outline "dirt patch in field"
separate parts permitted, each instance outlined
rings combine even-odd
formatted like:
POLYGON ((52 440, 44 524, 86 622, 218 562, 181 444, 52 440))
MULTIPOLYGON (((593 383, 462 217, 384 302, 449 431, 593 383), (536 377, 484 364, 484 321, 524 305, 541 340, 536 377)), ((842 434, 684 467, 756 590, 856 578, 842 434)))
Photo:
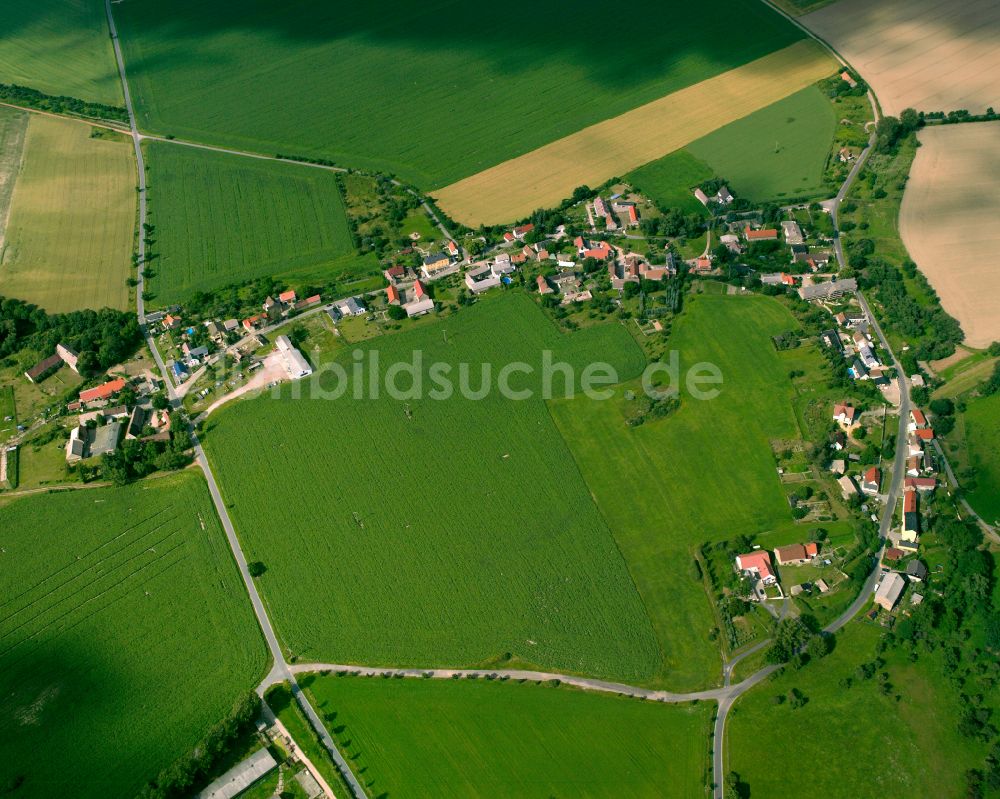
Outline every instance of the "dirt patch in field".
POLYGON ((816 42, 804 40, 757 60, 661 98, 626 113, 587 128, 434 192, 440 206, 457 220, 472 227, 521 219, 537 208, 555 206, 580 185, 600 185, 613 176, 623 174, 682 147, 704 135, 783 98, 834 72, 836 64, 816 42))
POLYGON ((996 260, 1000 246, 1000 193, 996 189, 996 180, 1000 172, 1000 122, 944 126, 925 129, 919 135, 921 144, 912 167, 900 210, 900 235, 910 254, 939 294, 943 307, 961 323, 969 346, 981 348, 1000 338, 1000 263, 996 260))
POLYGON ((966 109, 978 114, 1000 103, 1000 2, 985 0, 957 3, 952 0, 844 0, 800 18, 801 22, 833 46, 872 86, 886 114, 895 115, 908 106, 925 111, 946 111, 966 109))
POLYGON ((10 210, 11 198, 15 184, 21 165, 24 142, 28 121, 28 113, 7 107, 0 107, 0 262, 2 259, 4 236, 10 210))

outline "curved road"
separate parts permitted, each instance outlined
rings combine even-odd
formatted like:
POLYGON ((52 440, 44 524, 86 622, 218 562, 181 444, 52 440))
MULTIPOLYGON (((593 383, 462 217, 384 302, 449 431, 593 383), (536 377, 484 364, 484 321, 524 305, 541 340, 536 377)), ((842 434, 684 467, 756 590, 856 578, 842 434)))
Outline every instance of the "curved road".
MULTIPOLYGON (((211 496, 253 607, 254 612, 271 654, 273 666, 258 691, 263 695, 263 687, 278 681, 288 681, 295 697, 319 737, 327 748, 356 797, 363 799, 367 795, 337 748, 318 715, 302 692, 288 667, 272 624, 251 576, 233 525, 204 451, 193 428, 191 432, 196 461, 205 476, 211 496)), ((141 144, 143 137, 138 131, 123 58, 110 0, 105 0, 106 14, 123 91, 136 158, 138 181, 140 235, 138 246, 137 314, 148 346, 167 387, 168 397, 176 409, 180 406, 180 400, 154 340, 146 327, 143 294, 144 287, 145 233, 141 226, 147 221, 146 182, 145 167, 141 144)))

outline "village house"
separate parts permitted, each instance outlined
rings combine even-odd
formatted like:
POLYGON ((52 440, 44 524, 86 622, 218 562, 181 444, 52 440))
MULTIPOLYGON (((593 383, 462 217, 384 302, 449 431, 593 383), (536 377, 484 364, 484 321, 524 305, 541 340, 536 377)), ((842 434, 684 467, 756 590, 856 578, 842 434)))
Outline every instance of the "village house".
POLYGON ((446 251, 450 258, 457 258, 460 254, 460 248, 454 240, 448 240, 446 247, 446 251))
POLYGON ((495 276, 500 277, 511 274, 516 271, 516 267, 511 261, 509 253, 501 253, 494 259, 491 270, 495 276))
POLYGON ((782 221, 781 225, 785 239, 786 244, 790 246, 803 245, 805 240, 801 229, 799 225, 796 221, 782 221))
POLYGON ((433 279, 451 267, 451 259, 444 253, 439 252, 430 254, 422 259, 421 271, 428 280, 433 279))
POLYGON ((321 295, 317 294, 297 302, 293 307, 293 311, 302 311, 320 304, 321 302, 321 295))
POLYGON ((181 319, 178 317, 171 314, 168 314, 163 317, 163 326, 165 330, 173 330, 181 325, 181 319))
POLYGON ((881 482, 881 473, 877 466, 872 466, 864 472, 860 488, 862 493, 873 496, 877 496, 880 490, 881 482))
POLYGON ((278 302, 269 295, 265 300, 262 305, 263 312, 268 315, 277 310, 279 306, 278 302))
POLYGON ((805 301, 828 299, 841 296, 849 292, 857 291, 857 282, 854 277, 840 280, 834 280, 818 283, 803 284, 798 290, 799 297, 805 301))
POLYGON ((355 297, 349 297, 334 303, 334 309, 343 317, 351 317, 364 315, 367 312, 365 306, 355 297))
POLYGON ((81 425, 73 428, 66 446, 66 462, 72 463, 113 452, 117 449, 122 429, 122 423, 118 421, 112 421, 102 426, 90 427, 81 425))
POLYGON ((909 562, 906 567, 905 572, 910 581, 922 582, 927 578, 928 570, 925 564, 918 560, 914 559, 909 562))
POLYGON ((603 241, 597 242, 589 242, 578 236, 574 241, 574 244, 577 248, 579 257, 584 258, 594 258, 598 260, 606 260, 614 255, 614 250, 608 243, 603 241))
POLYGON ((126 382, 124 378, 116 378, 97 387, 85 390, 79 394, 79 401, 85 405, 89 403, 96 402, 105 401, 121 392, 126 387, 126 382))
POLYGON ((258 314, 251 317, 247 318, 242 321, 242 326, 247 333, 252 332, 263 324, 266 319, 264 316, 258 314))
POLYGON ((748 224, 744 229, 744 238, 749 242, 777 240, 778 236, 778 230, 771 228, 753 229, 748 224))
POLYGON ((933 491, 936 487, 936 477, 919 477, 911 476, 904 479, 904 488, 912 488, 918 491, 933 491))
POLYGON ((299 350, 295 347, 287 336, 281 335, 275 339, 275 350, 280 356, 284 366, 289 375, 290 379, 295 380, 301 379, 311 374, 313 370, 299 350))
POLYGON ((407 294, 406 300, 403 305, 408 317, 416 317, 427 313, 433 310, 435 306, 434 302, 427 292, 421 281, 417 280, 407 294))
POLYGON ((887 611, 892 611, 903 592, 905 587, 905 580, 901 575, 895 572, 890 572, 884 576, 875 593, 874 598, 874 603, 887 611))
POLYGON ((738 555, 735 560, 737 568, 742 572, 755 577, 766 585, 776 584, 777 580, 773 571, 769 554, 766 550, 758 550, 751 553, 738 555))
POLYGON ((804 544, 796 544, 775 548, 774 553, 778 565, 799 565, 807 563, 818 555, 819 547, 817 543, 811 542, 804 544))
POLYGON ((622 214, 625 218, 627 227, 636 227, 639 223, 639 216, 637 207, 634 202, 626 201, 620 201, 613 203, 613 210, 618 213, 622 214))
POLYGON ((849 85, 851 89, 857 88, 858 83, 846 69, 840 73, 840 78, 849 85))
POLYGON ((915 543, 919 535, 919 516, 916 490, 904 490, 902 509, 902 525, 900 537, 900 542, 908 542, 915 543))
POLYGON ((834 474, 840 476, 844 475, 846 471, 846 461, 843 459, 834 459, 830 465, 830 471, 834 474))
POLYGON ((737 235, 730 233, 721 235, 719 240, 729 251, 737 255, 742 254, 743 248, 739 238, 737 235))
POLYGON ((553 294, 555 290, 551 287, 546 279, 543 275, 538 275, 536 278, 536 282, 539 294, 544 295, 553 294))
POLYGON ((696 199, 703 205, 707 207, 709 202, 709 198, 701 188, 696 188, 693 193, 696 199))
POLYGON ((523 240, 527 234, 533 231, 535 227, 534 224, 529 223, 521 226, 514 227, 512 232, 515 239, 519 240, 523 240))
POLYGON ((858 413, 856 408, 850 405, 843 403, 834 405, 833 416, 833 420, 847 427, 853 426, 857 419, 858 413))
POLYGON ((493 271, 491 265, 484 264, 468 270, 465 275, 465 283, 469 290, 475 294, 479 294, 492 288, 500 286, 501 282, 500 276, 496 275, 493 271))
POLYGON ((901 549, 894 547, 887 547, 884 553, 883 560, 891 562, 895 562, 905 557, 906 553, 901 549))
POLYGON ((288 290, 279 294, 278 298, 278 302, 283 305, 293 304, 297 299, 295 290, 288 290))
POLYGON ((928 427, 928 423, 925 416, 921 410, 913 407, 910 412, 908 426, 908 430, 914 431, 928 427))

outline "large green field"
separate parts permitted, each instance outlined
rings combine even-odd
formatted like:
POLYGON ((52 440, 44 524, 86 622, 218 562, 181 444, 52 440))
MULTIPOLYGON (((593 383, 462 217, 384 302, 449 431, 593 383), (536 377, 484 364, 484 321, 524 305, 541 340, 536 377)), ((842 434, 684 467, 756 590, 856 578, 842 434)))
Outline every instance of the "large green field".
MULTIPOLYGON (((0 258, 0 294, 30 301, 51 312, 110 307, 123 310, 129 307, 128 279, 136 218, 135 161, 129 141, 117 134, 92 135, 95 129, 84 123, 30 113, 24 145, 20 173, 16 176, 0 258)), ((0 108, 0 117, 21 112, 0 108)))
POLYGON ((437 797, 599 797, 695 797, 704 794, 712 704, 667 705, 532 683, 489 681, 453 681, 326 676, 303 680, 339 743, 372 796, 433 799, 437 797))
MULTIPOLYGON (((268 567, 259 583, 288 652, 304 660, 422 666, 475 664, 509 655, 520 662, 631 680, 649 677, 659 664, 655 638, 620 553, 540 397, 512 402, 493 390, 481 399, 432 399, 427 381, 423 400, 353 399, 354 385, 341 400, 310 399, 309 385, 284 386, 279 400, 267 396, 229 406, 211 417, 205 443, 249 557, 268 567)), ((593 327, 568 336, 560 334, 524 293, 488 297, 450 320, 366 342, 359 352, 377 351, 383 368, 422 352, 424 372, 434 363, 471 364, 470 386, 479 387, 481 364, 530 363, 537 372, 531 377, 514 376, 513 386, 536 385, 543 350, 578 366, 597 358, 615 364, 621 376, 636 376, 644 365, 641 350, 617 324, 593 327)))
POLYGON ((822 178, 837 122, 833 105, 817 87, 809 87, 722 128, 692 143, 687 149, 695 156, 711 165, 714 173, 726 177, 733 194, 757 202, 826 196, 822 178))
POLYGON ((266 650, 202 478, 192 472, 154 480, 131 488, 80 490, 16 500, 0 507, 1 568, 0 573, 0 785, 20 776, 24 782, 15 796, 134 797, 144 783, 177 758, 186 754, 231 706, 241 692, 252 689, 266 670, 266 650))
POLYGON ((887 696, 881 692, 878 679, 858 680, 855 675, 856 666, 874 659, 879 627, 855 622, 840 635, 834 652, 800 672, 791 671, 754 688, 736 704, 727 723, 728 761, 726 769, 736 771, 749 786, 752 796, 775 797, 821 796, 833 799, 875 799, 906 796, 915 799, 957 799, 964 796, 964 771, 982 764, 981 745, 958 734, 959 702, 944 676, 945 671, 938 654, 922 654, 918 662, 910 663, 904 653, 889 648, 884 655, 891 689, 887 696), (773 697, 786 694, 797 687, 808 700, 804 707, 792 708, 789 702, 776 704, 773 697), (854 681, 848 689, 841 681, 850 676, 854 681))
POLYGON ((1000 394, 989 397, 970 400, 963 416, 965 443, 968 452, 969 466, 976 471, 976 488, 967 493, 967 500, 985 520, 991 524, 1000 519, 1000 394))
POLYGON ((153 275, 148 284, 156 306, 181 302, 196 291, 211 291, 228 284, 268 275, 294 281, 320 283, 342 279, 347 280, 377 272, 375 256, 359 257, 354 250, 340 191, 333 172, 292 163, 282 163, 155 142, 147 144, 150 188, 150 217, 155 228, 153 252, 160 254, 151 264, 153 275))
POLYGON ((768 336, 796 327, 791 314, 776 300, 759 296, 696 295, 670 338, 670 349, 679 352, 681 372, 702 361, 718 366, 724 379, 716 399, 695 400, 681 387, 681 408, 668 418, 630 429, 624 425, 626 399, 598 404, 576 400, 551 403, 554 417, 622 551, 654 625, 663 655, 662 676, 675 691, 710 684, 720 668, 719 643, 707 637, 715 623, 700 579, 693 574, 693 552, 704 542, 769 532, 768 545, 789 543, 806 532, 793 522, 776 470, 770 441, 800 437, 792 406, 795 391, 788 377, 789 364, 775 350, 768 336))
POLYGON ((781 48, 803 37, 803 33, 757 0, 727 0, 712 5, 640 0, 622 14, 608 14, 606 6, 593 0, 575 4, 570 15, 561 3, 512 2, 502 7, 448 0, 418 5, 399 0, 336 6, 313 0, 293 0, 278 6, 266 0, 212 2, 133 0, 114 7, 142 126, 152 131, 268 152, 287 152, 331 158, 346 165, 393 173, 426 189, 437 188, 781 48), (628 43, 626 54, 606 45, 613 41, 628 43))
POLYGON ((119 106, 123 104, 121 86, 107 25, 104 3, 100 0, 4 0, 0 7, 0 83, 20 84, 53 95, 65 95, 85 100, 119 106))

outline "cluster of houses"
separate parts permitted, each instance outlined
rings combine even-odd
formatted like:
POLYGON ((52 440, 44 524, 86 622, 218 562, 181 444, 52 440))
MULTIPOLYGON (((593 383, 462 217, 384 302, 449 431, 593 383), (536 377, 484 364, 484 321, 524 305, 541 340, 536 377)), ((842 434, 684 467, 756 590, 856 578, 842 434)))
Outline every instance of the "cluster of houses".
MULTIPOLYGON (((751 598, 760 600, 766 598, 765 587, 778 585, 778 578, 772 563, 770 551, 757 549, 749 553, 737 555, 735 559, 736 570, 754 581, 751 598)), ((795 544, 776 548, 772 551, 778 566, 797 566, 813 562, 819 556, 819 544, 812 542, 795 544)), ((817 584, 821 592, 825 593, 829 588, 821 579, 817 584)))
POLYGON ((821 338, 822 343, 840 353, 849 364, 848 372, 855 380, 871 380, 877 387, 884 388, 890 384, 886 368, 876 355, 869 321, 862 312, 839 312, 834 318, 838 325, 837 329, 832 328, 823 332, 821 338))
MULTIPOLYGON (((246 318, 239 323, 245 333, 249 334, 264 327, 277 322, 292 315, 316 306, 321 303, 321 296, 317 294, 299 301, 294 290, 288 290, 279 294, 277 298, 267 297, 262 305, 262 313, 246 318)), ((222 323, 228 331, 236 328, 228 326, 236 320, 228 320, 222 323)))
POLYGON ((637 206, 635 202, 612 197, 610 203, 598 195, 592 202, 586 205, 586 211, 591 230, 598 230, 597 219, 602 220, 604 228, 609 231, 614 231, 639 226, 639 215, 637 206))
MULTIPOLYGON (((927 579, 928 569, 924 563, 916 559, 910 559, 902 571, 890 570, 885 572, 876 588, 874 595, 874 604, 890 613, 898 604, 908 584, 921 584, 927 579)), ((888 548, 885 554, 885 560, 894 562, 904 558, 906 553, 896 548, 888 548)), ((924 596, 915 590, 910 594, 910 604, 915 606, 920 604, 924 596)), ((871 616, 877 615, 877 609, 873 609, 871 616)))
POLYGON ((117 377, 100 385, 80 392, 77 400, 66 407, 70 411, 82 411, 78 416, 76 425, 72 428, 65 450, 67 463, 74 463, 116 451, 122 440, 163 441, 169 440, 171 421, 170 411, 153 409, 147 395, 156 387, 150 383, 138 384, 140 396, 131 409, 119 400, 117 404, 112 404, 130 384, 124 377, 117 377))
POLYGON ((909 551, 917 551, 920 529, 919 494, 934 491, 936 484, 934 462, 931 452, 934 432, 922 411, 915 408, 910 411, 910 417, 907 427, 907 460, 899 536, 895 543, 898 548, 909 551))
POLYGON ((726 206, 732 203, 735 198, 731 193, 727 187, 723 184, 715 194, 710 197, 700 188, 696 188, 693 192, 695 198, 704 206, 708 207, 712 204, 719 206, 726 206))
POLYGON ((385 288, 388 305, 401 307, 406 313, 408 317, 416 317, 431 312, 435 307, 434 300, 429 294, 422 279, 416 277, 412 269, 397 265, 384 270, 383 274, 389 285, 385 288))
POLYGON ((25 372, 26 378, 33 383, 39 383, 65 365, 75 372, 79 373, 78 366, 78 354, 64 344, 60 343, 56 345, 54 353, 36 364, 25 372))

